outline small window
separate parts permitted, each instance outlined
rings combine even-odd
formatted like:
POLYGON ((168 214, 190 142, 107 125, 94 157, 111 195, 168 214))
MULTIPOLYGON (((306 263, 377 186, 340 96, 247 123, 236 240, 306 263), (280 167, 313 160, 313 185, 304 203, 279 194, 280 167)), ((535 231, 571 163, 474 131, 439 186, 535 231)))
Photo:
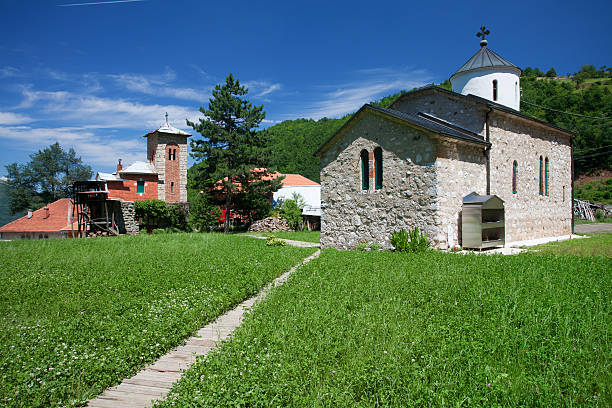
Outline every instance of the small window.
POLYGON ((144 184, 145 184, 143 180, 139 180, 137 183, 137 193, 144 193, 144 184))
POLYGON ((493 101, 497 101, 498 97, 498 82, 497 80, 493 80, 493 101))
POLYGON ((564 185, 562 189, 562 201, 565 202, 566 200, 566 186, 564 185))
POLYGON ((174 149, 170 148, 169 150, 168 148, 168 160, 175 160, 176 156, 176 149, 174 149))
POLYGON ((383 166, 382 149, 378 146, 374 151, 375 176, 375 189, 382 189, 383 179, 383 166))
POLYGON ((545 195, 548 196, 549 196, 549 160, 546 156, 545 161, 545 195))
POLYGON ((170 190, 171 194, 174 194, 174 182, 171 182, 170 186, 170 190))
POLYGON ((517 193, 517 185, 518 169, 518 165, 517 161, 514 161, 513 164, 512 186, 512 193, 515 194, 517 193))
POLYGON ((539 161, 539 195, 543 195, 543 160, 542 156, 540 156, 539 161))
POLYGON ((368 151, 364 149, 365 150, 362 150, 360 155, 361 161, 361 172, 362 186, 362 190, 368 190, 369 188, 369 156, 368 151))

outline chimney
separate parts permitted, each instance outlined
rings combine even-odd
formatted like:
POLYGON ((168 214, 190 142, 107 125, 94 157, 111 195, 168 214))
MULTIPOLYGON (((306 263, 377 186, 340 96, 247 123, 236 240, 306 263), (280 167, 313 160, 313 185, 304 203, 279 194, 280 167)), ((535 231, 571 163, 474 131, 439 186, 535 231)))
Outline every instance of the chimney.
POLYGON ((29 219, 33 218, 32 217, 33 212, 32 209, 28 209, 27 212, 27 218, 29 219))
POLYGON ((116 166, 116 168, 118 174, 123 168, 121 163, 121 159, 118 160, 117 168, 116 166))
POLYGON ((44 209, 44 215, 43 219, 47 219, 49 217, 50 213, 48 206, 45 206, 44 209))

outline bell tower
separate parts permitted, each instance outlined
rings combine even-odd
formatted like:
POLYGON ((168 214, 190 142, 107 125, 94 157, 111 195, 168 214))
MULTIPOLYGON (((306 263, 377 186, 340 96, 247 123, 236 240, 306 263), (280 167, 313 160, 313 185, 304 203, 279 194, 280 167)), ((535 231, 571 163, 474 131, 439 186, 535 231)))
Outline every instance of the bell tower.
POLYGON ((147 139, 147 156, 148 160, 153 166, 158 176, 158 198, 169 203, 180 203, 187 202, 187 158, 188 150, 187 139, 191 135, 176 128, 170 125, 168 121, 168 113, 165 114, 166 122, 160 128, 145 135, 147 139))
POLYGON ((517 67, 494 52, 487 48, 488 42, 485 37, 491 33, 483 25, 476 35, 481 38, 480 44, 481 49, 475 54, 457 71, 450 78, 453 91, 465 95, 472 94, 519 111, 520 107, 520 76, 522 71, 517 67))

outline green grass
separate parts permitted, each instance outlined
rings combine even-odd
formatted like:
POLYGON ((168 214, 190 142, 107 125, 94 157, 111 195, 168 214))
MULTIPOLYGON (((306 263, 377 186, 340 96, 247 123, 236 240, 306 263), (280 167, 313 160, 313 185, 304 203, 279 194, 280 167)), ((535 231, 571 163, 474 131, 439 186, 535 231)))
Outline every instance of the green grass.
POLYGON ((145 236, 86 239, 0 242, 0 396, 0 405, 14 407, 70 406, 81 403, 136 372, 147 363, 154 361, 196 330, 222 313, 255 293, 264 285, 311 253, 312 249, 266 247, 264 241, 219 234, 166 234, 145 236))
POLYGON ((599 256, 612 258, 612 234, 595 234, 590 235, 586 238, 575 239, 559 242, 553 242, 546 244, 535 246, 529 248, 530 252, 534 252, 541 255, 572 256, 599 256))
POLYGON ((610 406, 612 379, 610 341, 612 286, 612 260, 605 258, 458 255, 434 252, 415 254, 325 250, 320 257, 299 269, 285 285, 274 290, 248 317, 233 338, 190 369, 160 406, 288 406, 303 407, 434 406, 521 406, 538 407, 561 406, 610 406))
POLYGON ((293 232, 285 232, 263 233, 254 233, 257 235, 264 236, 268 236, 272 235, 279 238, 287 239, 306 242, 316 243, 320 243, 320 231, 297 231, 293 232))

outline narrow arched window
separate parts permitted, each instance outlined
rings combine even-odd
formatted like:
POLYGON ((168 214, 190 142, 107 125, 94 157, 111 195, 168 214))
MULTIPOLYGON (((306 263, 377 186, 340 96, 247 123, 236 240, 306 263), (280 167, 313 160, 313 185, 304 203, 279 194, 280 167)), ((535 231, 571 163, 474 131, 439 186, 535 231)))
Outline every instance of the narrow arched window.
POLYGON ((498 97, 498 82, 497 80, 493 80, 493 101, 497 101, 498 97))
POLYGON ((369 156, 368 151, 364 149, 365 150, 362 150, 360 155, 361 157, 361 172, 362 186, 362 190, 368 190, 369 188, 369 156))
POLYGON ((514 161, 513 164, 512 186, 512 193, 515 194, 517 193, 517 185, 518 169, 518 165, 517 161, 514 161))
POLYGON ((547 156, 545 159, 545 195, 548 196, 549 196, 549 160, 547 156))
POLYGON ((379 146, 374 150, 375 172, 375 189, 381 189, 383 182, 383 165, 382 150, 379 146))
POLYGON ((539 161, 539 195, 543 195, 543 160, 542 156, 540 156, 539 161))

